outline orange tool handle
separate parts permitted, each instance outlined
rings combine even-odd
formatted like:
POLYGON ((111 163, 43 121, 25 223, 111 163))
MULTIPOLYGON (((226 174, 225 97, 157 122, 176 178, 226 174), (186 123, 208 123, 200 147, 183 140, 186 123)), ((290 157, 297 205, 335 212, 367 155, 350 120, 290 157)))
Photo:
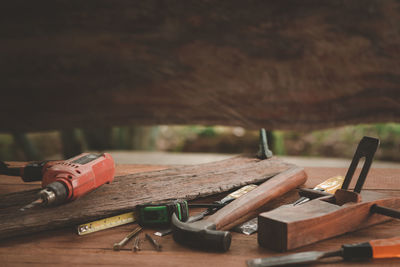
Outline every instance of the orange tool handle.
POLYGON ((370 244, 372 248, 372 257, 375 258, 400 258, 400 237, 396 237, 392 238, 386 239, 381 239, 369 241, 370 244))
POLYGON ((346 261, 351 260, 358 259, 358 260, 362 259, 381 258, 395 258, 400 257, 400 237, 394 237, 394 238, 374 240, 367 242, 354 244, 350 244, 342 245, 342 256, 346 261))

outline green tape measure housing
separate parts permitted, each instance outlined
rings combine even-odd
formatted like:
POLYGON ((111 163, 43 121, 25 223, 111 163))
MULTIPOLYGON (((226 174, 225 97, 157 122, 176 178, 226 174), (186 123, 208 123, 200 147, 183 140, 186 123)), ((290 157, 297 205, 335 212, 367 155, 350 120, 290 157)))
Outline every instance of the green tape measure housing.
POLYGON ((171 222, 171 215, 175 212, 180 221, 187 221, 189 213, 188 204, 186 200, 172 200, 170 201, 156 202, 152 202, 139 205, 136 206, 136 211, 138 218, 138 224, 142 226, 155 227, 169 227, 171 222))

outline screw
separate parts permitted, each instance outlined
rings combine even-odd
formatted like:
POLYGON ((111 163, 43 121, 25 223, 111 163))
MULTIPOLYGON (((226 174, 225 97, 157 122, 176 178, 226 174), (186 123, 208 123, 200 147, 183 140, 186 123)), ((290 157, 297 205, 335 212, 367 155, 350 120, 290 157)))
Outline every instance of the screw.
POLYGON ((118 243, 114 243, 113 248, 114 251, 118 251, 124 246, 125 246, 128 241, 140 231, 143 229, 141 227, 137 227, 123 239, 118 243))
POLYGON ((133 252, 139 251, 141 250, 140 245, 140 238, 141 237, 137 236, 134 241, 132 249, 133 252))
POLYGON ((149 235, 146 233, 145 235, 146 237, 152 244, 157 251, 161 251, 162 246, 154 239, 149 235))

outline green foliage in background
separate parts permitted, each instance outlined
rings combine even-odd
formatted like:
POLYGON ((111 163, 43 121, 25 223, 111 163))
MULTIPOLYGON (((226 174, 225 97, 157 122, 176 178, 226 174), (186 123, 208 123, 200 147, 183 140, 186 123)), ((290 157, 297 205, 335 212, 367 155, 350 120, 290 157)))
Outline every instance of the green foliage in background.
POLYGON ((12 135, 8 134, 0 134, 0 160, 9 160, 7 161, 13 160, 16 156, 16 152, 15 150, 17 149, 14 144, 14 141, 12 135))
POLYGON ((388 123, 384 124, 363 124, 308 132, 292 132, 286 131, 281 133, 284 141, 284 148, 287 155, 314 156, 331 157, 352 158, 357 145, 363 136, 369 136, 379 138, 381 142, 375 157, 377 159, 391 161, 400 161, 400 156, 398 152, 400 148, 400 124, 394 123, 388 123))
POLYGON ((286 155, 286 151, 284 143, 284 133, 281 131, 273 131, 272 133, 273 137, 273 141, 272 150, 275 155, 286 155))
MULTIPOLYGON (((130 126, 99 129, 76 129, 70 132, 69 138, 64 138, 68 132, 56 132, 32 133, 26 134, 24 138, 29 141, 34 149, 39 152, 42 158, 63 158, 63 147, 71 148, 75 146, 83 152, 89 150, 95 151, 112 150, 150 150, 182 152, 241 153, 255 153, 258 148, 258 130, 247 130, 240 127, 208 126, 195 125, 179 126, 171 126, 161 125, 159 126, 130 126), (97 150, 97 144, 101 145, 97 150)), ((380 148, 377 152, 375 158, 388 161, 400 161, 400 124, 394 123, 381 123, 379 124, 364 124, 306 132, 284 131, 273 131, 271 149, 275 155, 285 155, 330 157, 351 158, 359 141, 364 136, 378 137, 381 141, 380 148)), ((15 138, 22 135, 0 134, 0 160, 10 161, 15 160, 26 160, 26 156, 20 142, 18 143, 15 138)), ((72 154, 81 152, 73 150, 72 154)))

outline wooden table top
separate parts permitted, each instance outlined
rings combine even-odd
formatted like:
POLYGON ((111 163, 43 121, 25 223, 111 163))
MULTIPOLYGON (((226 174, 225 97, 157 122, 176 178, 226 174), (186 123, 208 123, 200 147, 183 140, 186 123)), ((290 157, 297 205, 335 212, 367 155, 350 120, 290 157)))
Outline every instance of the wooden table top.
MULTIPOLYGON (((113 244, 119 241, 134 228, 136 224, 130 224, 82 236, 77 235, 73 227, 12 238, 0 241, 0 266, 31 265, 71 265, 76 266, 99 265, 167 266, 246 266, 245 261, 249 259, 282 254, 258 246, 256 234, 249 236, 233 232, 231 249, 227 253, 208 252, 200 251, 188 248, 174 242, 171 235, 163 237, 155 237, 161 244, 163 248, 161 252, 156 252, 148 242, 143 242, 141 251, 133 253, 130 249, 133 242, 128 243, 125 250, 117 252, 112 249, 113 244)), ((400 235, 400 220, 392 220, 387 222, 351 233, 323 241, 286 253, 315 250, 325 251, 338 249, 342 244, 363 242, 374 239, 387 238, 400 235)), ((364 186, 364 190, 375 190, 394 195, 400 194, 400 169, 371 169, 370 173, 364 186)), ((330 177, 337 175, 345 176, 346 168, 333 168, 307 167, 305 169, 309 177, 305 186, 310 188, 330 177)), ((15 177, 0 176, 0 194, 32 189, 41 186, 37 183, 25 184, 15 177)), ((331 262, 320 264, 324 266, 336 266, 349 264, 359 266, 376 266, 400 264, 400 259, 386 259, 360 263, 331 262)), ((117 175, 163 169, 163 166, 129 165, 117 165, 117 175)), ((289 203, 298 197, 293 193, 283 197, 280 204, 289 203)), ((144 238, 144 233, 154 233, 155 229, 144 229, 140 236, 144 238)), ((208 200, 203 198, 202 202, 208 200)), ((191 213, 199 212, 195 210, 191 213)))

